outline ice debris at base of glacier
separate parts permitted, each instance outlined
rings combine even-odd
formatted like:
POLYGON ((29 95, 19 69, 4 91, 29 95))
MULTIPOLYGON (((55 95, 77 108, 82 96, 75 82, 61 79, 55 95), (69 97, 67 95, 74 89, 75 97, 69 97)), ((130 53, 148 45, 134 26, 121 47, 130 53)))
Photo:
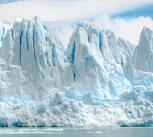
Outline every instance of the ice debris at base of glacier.
POLYGON ((0 111, 0 127, 12 126, 16 127, 31 126, 90 126, 148 126, 152 126, 153 122, 153 72, 152 68, 153 42, 153 31, 148 28, 144 27, 141 34, 138 47, 121 38, 117 38, 113 32, 99 28, 89 23, 71 24, 64 22, 58 24, 50 23, 41 23, 37 17, 32 20, 28 20, 16 21, 7 28, 4 24, 0 24, 0 111))

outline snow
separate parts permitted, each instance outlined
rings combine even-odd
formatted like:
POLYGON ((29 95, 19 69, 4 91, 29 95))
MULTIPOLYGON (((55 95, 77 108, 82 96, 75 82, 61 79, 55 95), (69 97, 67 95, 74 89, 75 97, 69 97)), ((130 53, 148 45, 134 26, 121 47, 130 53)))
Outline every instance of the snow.
MULTIPOLYGON (((152 94, 153 90, 152 55, 153 37, 153 31, 150 29, 145 27, 142 31, 138 46, 136 47, 129 42, 121 38, 116 37, 114 33, 108 30, 105 30, 89 23, 71 24, 66 22, 52 23, 43 23, 36 16, 34 19, 30 20, 23 19, 15 22, 7 28, 2 41, 1 39, 0 56, 0 126, 74 126, 122 126, 126 125, 130 126, 145 123, 151 125, 153 114, 152 108, 153 104, 152 94)), ((0 36, 2 38, 4 25, 0 23, 0 36)))

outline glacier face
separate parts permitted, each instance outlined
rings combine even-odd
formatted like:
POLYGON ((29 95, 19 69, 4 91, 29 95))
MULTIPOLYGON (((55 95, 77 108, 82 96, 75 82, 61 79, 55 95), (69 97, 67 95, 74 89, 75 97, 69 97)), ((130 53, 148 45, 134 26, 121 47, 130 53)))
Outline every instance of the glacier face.
POLYGON ((60 26, 41 22, 37 17, 32 20, 27 20, 17 21, 8 27, 5 27, 4 24, 0 24, 0 82, 0 127, 11 126, 96 126, 107 126, 114 125, 127 126, 152 125, 153 107, 152 91, 153 87, 152 58, 153 35, 153 31, 148 28, 143 28, 138 46, 135 46, 121 38, 117 38, 114 33, 107 30, 103 30, 89 23, 84 23, 72 25, 68 25, 64 29, 65 23, 63 23, 63 28, 60 26))

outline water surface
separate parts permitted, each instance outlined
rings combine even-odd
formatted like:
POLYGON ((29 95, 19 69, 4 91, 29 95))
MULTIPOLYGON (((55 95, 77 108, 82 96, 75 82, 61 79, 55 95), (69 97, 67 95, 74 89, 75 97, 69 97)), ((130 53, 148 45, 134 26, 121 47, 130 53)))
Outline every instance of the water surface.
POLYGON ((153 137, 153 128, 123 128, 109 127, 107 127, 102 128, 8 128, 0 129, 0 137, 153 137))

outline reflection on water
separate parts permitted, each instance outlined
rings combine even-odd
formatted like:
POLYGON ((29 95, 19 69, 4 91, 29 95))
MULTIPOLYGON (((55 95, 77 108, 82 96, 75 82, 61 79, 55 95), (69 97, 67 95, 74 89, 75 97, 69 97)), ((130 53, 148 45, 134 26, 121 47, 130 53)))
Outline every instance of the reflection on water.
POLYGON ((0 129, 0 137, 153 137, 153 128, 115 128, 109 127, 111 128, 106 127, 108 128, 103 127, 105 128, 17 128, 9 129, 11 128, 0 129))

